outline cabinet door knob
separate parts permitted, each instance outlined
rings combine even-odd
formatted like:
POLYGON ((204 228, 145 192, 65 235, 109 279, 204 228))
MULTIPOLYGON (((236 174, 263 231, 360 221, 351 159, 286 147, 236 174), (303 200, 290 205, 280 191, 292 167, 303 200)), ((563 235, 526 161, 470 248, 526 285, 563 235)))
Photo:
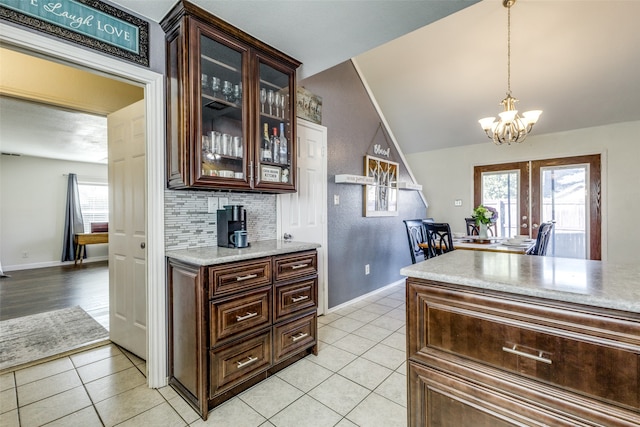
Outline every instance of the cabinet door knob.
POLYGON ((145 242, 142 242, 140 245, 140 246, 143 250, 146 246, 145 242))

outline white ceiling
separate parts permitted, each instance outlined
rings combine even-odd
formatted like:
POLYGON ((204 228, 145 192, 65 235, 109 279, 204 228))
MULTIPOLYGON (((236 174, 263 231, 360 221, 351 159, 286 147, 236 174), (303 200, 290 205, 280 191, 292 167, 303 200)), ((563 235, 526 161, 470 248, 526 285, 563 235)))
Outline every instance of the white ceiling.
MULTIPOLYGON (((488 141, 476 121, 480 118, 497 114, 506 91, 506 11, 501 0, 467 1, 431 0, 193 0, 196 4, 256 37, 302 61, 299 78, 315 74, 353 57, 404 152, 411 153, 488 141)), ((640 32, 637 21, 640 16, 640 0, 519 0, 512 10, 512 58, 511 83, 513 95, 520 100, 519 110, 540 109, 544 111, 533 133, 541 134, 640 119, 640 32)), ((118 4, 153 21, 160 21, 174 4, 175 0, 115 0, 118 4)))

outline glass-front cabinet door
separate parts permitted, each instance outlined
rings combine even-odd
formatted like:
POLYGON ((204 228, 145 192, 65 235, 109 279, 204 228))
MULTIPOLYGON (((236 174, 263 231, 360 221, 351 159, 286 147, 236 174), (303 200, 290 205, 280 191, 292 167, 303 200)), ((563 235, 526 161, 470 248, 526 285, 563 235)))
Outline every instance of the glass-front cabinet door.
POLYGON ((260 146, 256 147, 257 161, 255 188, 265 188, 294 189, 295 171, 292 166, 295 155, 292 127, 294 105, 290 90, 294 85, 292 71, 279 66, 271 61, 258 55, 258 79, 257 90, 259 105, 259 109, 256 140, 260 146))
POLYGON ((198 58, 199 68, 199 86, 194 88, 199 94, 200 103, 199 120, 195 125, 199 128, 199 140, 195 140, 194 160, 198 167, 194 169, 197 174, 196 181, 218 183, 231 187, 250 187, 248 168, 251 153, 246 144, 248 130, 245 111, 248 105, 246 92, 247 82, 246 75, 243 71, 248 60, 248 50, 212 33, 200 30, 200 54, 198 58))

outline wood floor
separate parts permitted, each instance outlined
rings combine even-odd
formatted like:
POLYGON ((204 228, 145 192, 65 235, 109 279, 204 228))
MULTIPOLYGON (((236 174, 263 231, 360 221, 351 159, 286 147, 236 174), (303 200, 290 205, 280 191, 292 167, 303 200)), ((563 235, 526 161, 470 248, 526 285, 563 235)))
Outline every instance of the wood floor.
POLYGON ((109 329, 109 282, 108 261, 100 262, 6 272, 10 277, 0 279, 0 321, 48 311, 71 307, 78 305, 107 329, 109 329))

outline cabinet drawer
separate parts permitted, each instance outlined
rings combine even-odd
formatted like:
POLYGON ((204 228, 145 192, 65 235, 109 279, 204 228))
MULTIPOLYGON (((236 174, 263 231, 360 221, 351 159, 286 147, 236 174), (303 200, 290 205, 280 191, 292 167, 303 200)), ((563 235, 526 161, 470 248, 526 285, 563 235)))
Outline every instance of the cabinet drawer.
MULTIPOLYGON (((416 327, 408 327, 409 341, 409 357, 415 360, 426 360, 434 351, 449 353, 522 376, 637 410, 640 409, 640 348, 632 344, 613 340, 615 328, 628 328, 620 319, 609 319, 610 325, 608 336, 600 337, 595 328, 567 322, 567 314, 558 311, 559 320, 554 320, 555 310, 548 309, 546 318, 540 313, 535 313, 535 305, 524 306, 502 301, 493 301, 487 296, 476 296, 470 293, 449 293, 433 290, 410 288, 408 308, 410 316, 417 316, 416 327)), ((631 330, 625 330, 618 335, 631 337, 631 330)), ((597 322, 605 322, 604 316, 598 316, 597 322)), ((447 354, 437 353, 443 358, 447 354)), ((591 319, 583 314, 586 321, 591 319)))
POLYGON ((275 316, 275 322, 279 321, 306 309, 317 307, 317 279, 315 278, 289 284, 279 285, 275 286, 274 304, 275 316))
POLYGON ((274 281, 283 281, 306 276, 317 274, 317 255, 316 251, 310 251, 306 252, 274 257, 274 281))
POLYGON ((267 330, 263 333, 250 337, 239 342, 235 342, 210 352, 210 399, 259 373, 264 371, 271 366, 271 331, 267 330))
POLYGON ((274 364, 282 360, 305 348, 308 348, 316 343, 317 331, 316 312, 304 317, 290 321, 285 324, 274 326, 274 364))
POLYGON ((236 292, 272 283, 271 282, 271 258, 263 258, 261 259, 238 263, 234 263, 223 266, 209 267, 209 298, 236 292))
POLYGON ((271 311, 270 307, 271 295, 271 287, 267 287, 252 291, 247 292, 231 297, 210 301, 210 346, 213 347, 222 341, 235 338, 236 336, 250 332, 271 324, 271 311))

